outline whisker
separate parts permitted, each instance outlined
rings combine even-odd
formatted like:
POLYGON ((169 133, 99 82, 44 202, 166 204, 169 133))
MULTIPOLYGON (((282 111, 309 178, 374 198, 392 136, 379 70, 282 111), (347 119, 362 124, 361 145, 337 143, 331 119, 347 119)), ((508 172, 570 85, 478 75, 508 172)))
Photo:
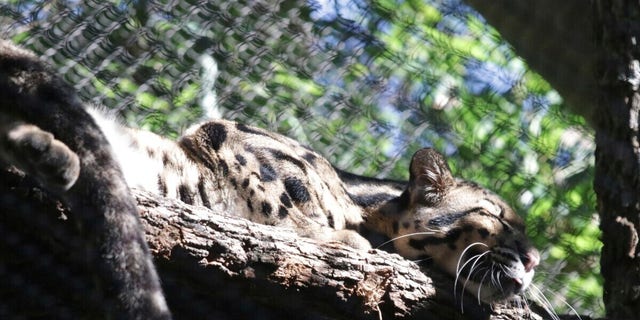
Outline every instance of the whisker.
MULTIPOLYGON (((457 280, 462 273, 462 271, 467 265, 473 261, 473 265, 483 256, 481 255, 475 255, 467 260, 463 265, 456 270, 456 281, 454 281, 454 291, 456 287, 457 289, 457 280)), ((468 280, 468 277, 465 278, 468 280)), ((469 275, 471 272, 470 270, 469 275)))
MULTIPOLYGON (((463 251, 458 258, 458 260, 456 266, 456 275, 454 283, 454 298, 456 295, 456 291, 458 279, 462 270, 464 267, 471 259, 467 260, 461 269, 460 264, 467 251, 474 246, 478 245, 482 245, 486 247, 489 247, 485 244, 480 242, 476 242, 467 246, 463 251)), ((490 251, 485 251, 488 252, 490 251)))
MULTIPOLYGON (((489 252, 489 250, 481 254, 473 256, 466 261, 461 267, 460 265, 464 256, 469 249, 477 245, 482 245, 488 247, 486 244, 480 242, 476 242, 467 246, 463 251, 459 257, 456 267, 456 275, 453 288, 454 292, 454 299, 457 295, 457 284, 462 271, 466 265, 473 261, 472 268, 468 275, 470 275, 473 270, 473 265, 483 256, 489 252)), ((464 303, 463 305, 464 297, 464 292, 468 278, 467 277, 460 294, 461 300, 461 312, 464 313, 464 303)))
POLYGON ((579 320, 583 320, 582 319, 579 314, 565 299, 561 298, 560 299, 562 302, 564 304, 574 313, 579 320))
POLYGON ((525 305, 526 304, 522 301, 525 299, 523 299, 520 297, 519 296, 518 302, 518 306, 520 310, 523 310, 525 305))
POLYGON ((511 276, 512 275, 512 271, 508 270, 507 267, 507 266, 501 264, 499 265, 498 266, 505 275, 507 277, 511 276))
POLYGON ((376 247, 376 249, 379 249, 385 245, 392 242, 397 240, 400 239, 408 237, 423 235, 433 235, 437 233, 435 232, 417 232, 415 233, 411 233, 399 236, 391 239, 383 243, 376 247))
POLYGON ((478 304, 481 304, 481 292, 482 286, 488 273, 492 272, 491 271, 491 268, 487 268, 487 270, 484 274, 481 280, 479 285, 477 297, 478 299, 478 304))
MULTIPOLYGON (((469 273, 466 279, 465 280, 462 291, 463 298, 464 297, 464 293, 466 289, 467 284, 472 275, 476 268, 475 264, 485 255, 489 252, 488 251, 480 255, 476 256, 476 258, 473 264, 470 269, 469 273)), ((481 267, 484 262, 486 261, 481 261, 479 265, 476 267, 481 267)), ((479 289, 482 284, 480 282, 479 287, 479 289)), ((479 305, 482 303, 478 302, 479 305)))
POLYGON ((512 300, 518 310, 522 310, 522 304, 521 300, 514 296, 512 300))
MULTIPOLYGON (((574 313, 579 320, 583 320, 582 319, 577 311, 563 298, 554 293, 555 297, 558 299, 574 313)), ((532 289, 536 289, 537 293, 541 295, 548 304, 552 310, 552 306, 550 302, 546 297, 542 291, 541 292, 540 288, 533 284, 531 284, 532 289)), ((553 310, 551 312, 555 313, 553 310)))
POLYGON ((538 302, 551 318, 553 320, 557 320, 559 319, 555 316, 555 312, 551 311, 549 306, 546 305, 544 301, 540 298, 540 293, 535 292, 531 286, 528 291, 527 290, 532 300, 534 300, 538 302))
POLYGON ((504 292, 504 288, 502 287, 502 283, 500 282, 501 274, 503 273, 502 269, 498 269, 496 273, 496 287, 498 287, 503 294, 504 292))
POLYGON ((492 286, 497 287, 498 285, 496 279, 496 271, 495 266, 493 263, 491 266, 491 271, 490 276, 491 276, 490 278, 492 286))
MULTIPOLYGON (((476 263, 485 255, 489 253, 488 251, 485 252, 481 254, 475 256, 472 258, 468 260, 471 261, 471 259, 475 259, 469 271, 468 275, 465 280, 465 282, 463 286, 463 291, 464 291, 469 280, 470 277, 471 279, 472 274, 475 270, 476 266, 476 263)), ((483 261, 479 264, 481 265, 485 262, 483 261)), ((464 264, 463 267, 464 269, 464 264)))
POLYGON ((431 260, 432 258, 430 257, 428 257, 426 258, 414 260, 410 260, 415 263, 419 263, 423 261, 431 260))
POLYGON ((531 309, 527 299, 526 298, 526 297, 523 293, 522 298, 523 302, 524 300, 524 305, 525 305, 527 310, 529 310, 529 314, 531 309))
POLYGON ((468 264, 473 261, 473 263, 468 275, 465 277, 465 281, 461 290, 460 296, 461 298, 461 313, 464 314, 464 295, 466 287, 466 285, 472 272, 473 268, 473 267, 478 260, 483 256, 481 255, 475 255, 467 260, 459 270, 457 270, 456 280, 454 282, 454 295, 457 287, 457 281, 462 271, 466 266, 468 264))
POLYGON ((460 268, 460 264, 462 259, 468 250, 474 246, 479 245, 481 245, 487 247, 489 246, 484 243, 479 242, 475 242, 473 243, 472 243, 465 248, 459 257, 458 260, 456 267, 457 272, 459 272, 460 268))
POLYGON ((530 285, 530 290, 529 290, 532 295, 542 306, 545 311, 550 315, 553 320, 560 320, 560 319, 553 309, 553 308, 550 302, 537 286, 533 284, 530 285), (535 292, 535 297, 534 295, 535 292))

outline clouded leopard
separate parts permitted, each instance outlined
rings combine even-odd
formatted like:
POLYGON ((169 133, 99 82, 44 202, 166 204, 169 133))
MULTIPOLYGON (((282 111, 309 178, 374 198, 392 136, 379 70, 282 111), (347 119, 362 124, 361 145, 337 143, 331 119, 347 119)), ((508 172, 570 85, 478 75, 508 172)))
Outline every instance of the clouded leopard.
POLYGON ((301 235, 323 241, 339 241, 356 248, 369 249, 372 244, 359 233, 364 229, 381 234, 391 239, 396 252, 409 259, 430 259, 434 265, 464 282, 464 288, 486 303, 507 298, 524 290, 529 285, 540 256, 525 237, 522 219, 496 195, 472 182, 454 178, 443 157, 434 150, 426 148, 416 152, 411 161, 408 182, 376 179, 359 176, 334 168, 325 158, 290 138, 265 130, 226 120, 213 120, 192 127, 176 142, 151 133, 125 127, 100 111, 84 107, 71 88, 66 84, 32 54, 3 40, 0 45, 0 159, 37 178, 44 187, 61 195, 73 211, 82 212, 80 223, 90 230, 84 231, 98 258, 105 266, 101 281, 116 284, 112 288, 115 318, 166 319, 170 317, 139 223, 134 202, 128 187, 139 188, 188 203, 214 208, 261 223, 292 228, 301 235))

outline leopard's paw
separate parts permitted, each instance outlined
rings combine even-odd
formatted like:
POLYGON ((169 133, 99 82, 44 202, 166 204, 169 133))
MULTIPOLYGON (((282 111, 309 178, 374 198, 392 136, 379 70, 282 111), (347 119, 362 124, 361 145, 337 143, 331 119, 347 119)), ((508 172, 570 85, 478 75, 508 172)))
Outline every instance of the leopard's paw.
POLYGON ((80 162, 78 156, 62 142, 54 138, 52 134, 42 130, 36 126, 28 124, 20 124, 10 129, 6 134, 4 141, 4 152, 9 154, 12 164, 29 174, 33 176, 46 186, 65 191, 72 187, 78 178, 80 171, 80 162))

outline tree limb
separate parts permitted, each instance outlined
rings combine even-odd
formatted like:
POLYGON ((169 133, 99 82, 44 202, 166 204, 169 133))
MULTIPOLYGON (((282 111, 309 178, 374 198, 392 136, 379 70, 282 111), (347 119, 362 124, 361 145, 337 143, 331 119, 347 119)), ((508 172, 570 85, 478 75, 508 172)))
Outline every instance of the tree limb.
MULTIPOLYGON (((196 207, 140 191, 134 191, 150 246, 155 257, 169 303, 176 319, 267 319, 287 317, 313 319, 543 319, 529 309, 496 304, 492 309, 477 305, 472 296, 465 296, 464 315, 459 314, 460 302, 453 303, 451 298, 453 285, 451 279, 434 271, 429 271, 430 278, 415 264, 397 255, 377 250, 363 252, 335 243, 322 244, 297 236, 293 231, 228 217, 203 207, 196 207)), ((81 241, 73 224, 73 215, 46 194, 14 177, 1 189, 0 254, 0 278, 9 286, 0 286, 0 318, 63 318, 60 314, 68 314, 70 318, 85 318, 99 314, 99 300, 94 302, 96 289, 91 286, 91 270, 100 266, 82 266, 81 241)))

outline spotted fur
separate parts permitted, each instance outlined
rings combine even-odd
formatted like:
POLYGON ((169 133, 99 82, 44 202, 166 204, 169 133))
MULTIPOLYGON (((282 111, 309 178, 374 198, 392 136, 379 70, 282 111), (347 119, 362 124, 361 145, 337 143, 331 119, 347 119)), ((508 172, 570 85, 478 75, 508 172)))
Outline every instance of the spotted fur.
POLYGON ((324 241, 340 241, 357 248, 371 248, 369 243, 356 232, 362 223, 362 208, 354 203, 347 193, 337 173, 326 159, 295 141, 284 136, 238 123, 224 120, 215 120, 193 127, 177 143, 153 134, 121 126, 95 111, 91 112, 108 136, 125 173, 129 185, 168 197, 179 199, 189 204, 201 205, 260 223, 293 228, 301 235, 324 241))

